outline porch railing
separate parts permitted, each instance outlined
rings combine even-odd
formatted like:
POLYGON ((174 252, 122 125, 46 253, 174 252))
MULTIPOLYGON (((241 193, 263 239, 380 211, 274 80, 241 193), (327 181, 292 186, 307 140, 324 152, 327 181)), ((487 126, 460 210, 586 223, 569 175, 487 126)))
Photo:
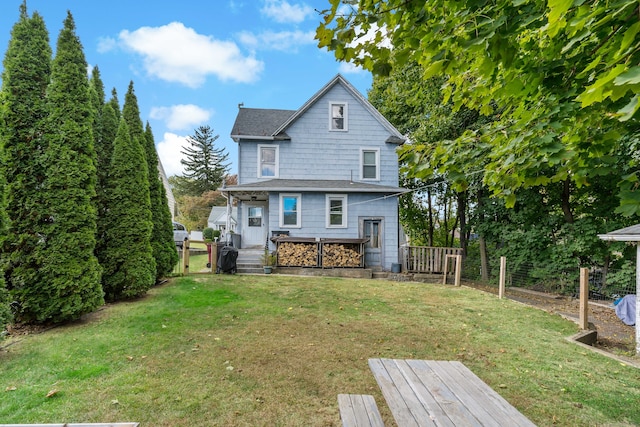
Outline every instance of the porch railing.
MULTIPOLYGON (((444 273, 445 259, 447 255, 462 255, 462 248, 438 247, 416 246, 401 246, 403 270, 407 272, 424 273, 444 273)), ((447 268, 449 273, 453 273, 455 268, 454 263, 449 263, 447 268)))

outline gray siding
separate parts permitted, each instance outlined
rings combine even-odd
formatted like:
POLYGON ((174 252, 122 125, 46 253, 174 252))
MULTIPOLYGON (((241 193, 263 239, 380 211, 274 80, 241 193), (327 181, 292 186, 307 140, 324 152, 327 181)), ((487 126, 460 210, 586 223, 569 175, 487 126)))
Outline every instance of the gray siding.
POLYGON ((302 209, 301 218, 302 228, 294 228, 280 227, 279 208, 279 194, 271 194, 269 198, 269 222, 271 230, 288 230, 291 237, 344 238, 359 238, 359 223, 361 218, 381 218, 385 221, 383 230, 384 254, 383 269, 390 269, 392 263, 398 262, 398 210, 397 197, 382 199, 380 195, 362 194, 349 194, 347 201, 347 228, 326 228, 326 195, 322 193, 302 193, 301 205, 302 209))
POLYGON ((335 85, 325 96, 320 99, 301 117, 290 126, 286 131, 292 140, 275 142, 259 141, 252 142, 244 141, 239 144, 239 185, 257 181, 258 162, 258 145, 279 145, 279 179, 313 179, 360 180, 360 154, 362 148, 380 148, 380 181, 366 181, 382 185, 398 186, 398 162, 395 144, 385 143, 390 134, 355 98, 340 85, 335 85), (329 106, 331 102, 346 102, 348 106, 348 131, 329 131, 329 106))
MULTIPOLYGON (((347 90, 339 83, 331 88, 285 130, 290 139, 286 141, 244 140, 238 146, 238 180, 240 185, 258 181, 258 145, 277 145, 279 150, 279 179, 332 180, 349 180, 360 181, 361 150, 366 147, 379 149, 380 181, 363 180, 368 183, 398 187, 398 170, 397 145, 384 142, 391 136, 388 130, 347 90), (330 105, 333 101, 348 104, 348 131, 329 131, 330 105)), ((384 243, 382 268, 388 270, 392 263, 398 262, 398 202, 396 197, 382 198, 382 194, 364 194, 348 193, 347 212, 348 228, 326 228, 326 195, 322 193, 302 193, 302 228, 280 228, 279 207, 279 194, 271 193, 268 202, 268 216, 269 230, 289 230, 290 236, 326 238, 359 238, 361 218, 383 218, 384 243)), ((238 210, 238 223, 241 224, 244 213, 241 204, 238 210)))

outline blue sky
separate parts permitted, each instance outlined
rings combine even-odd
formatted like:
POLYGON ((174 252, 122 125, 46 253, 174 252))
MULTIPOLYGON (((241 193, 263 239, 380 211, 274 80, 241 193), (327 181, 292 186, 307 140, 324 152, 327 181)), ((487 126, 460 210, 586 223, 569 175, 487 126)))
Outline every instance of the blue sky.
MULTIPOLYGON (((236 173, 237 146, 229 137, 239 104, 253 108, 297 109, 339 72, 365 95, 372 82, 370 73, 336 62, 332 53, 319 49, 313 37, 321 16, 315 11, 329 8, 328 0, 155 0, 151 2, 124 0, 26 0, 29 15, 36 11, 45 19, 53 50, 67 12, 72 12, 88 65, 98 65, 108 96, 114 87, 122 104, 129 82, 133 80, 143 122, 149 122, 153 130, 159 155, 168 175, 181 174, 180 151, 186 136, 192 135, 199 125, 210 125, 219 137, 215 144, 229 153, 232 173, 236 173)), ((12 27, 18 19, 21 0, 0 0, 0 51, 4 59, 12 27)))

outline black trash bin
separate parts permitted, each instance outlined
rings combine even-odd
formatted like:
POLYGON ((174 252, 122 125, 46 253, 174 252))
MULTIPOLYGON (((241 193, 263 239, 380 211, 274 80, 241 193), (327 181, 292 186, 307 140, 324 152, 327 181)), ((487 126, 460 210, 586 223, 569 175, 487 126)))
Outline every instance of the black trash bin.
POLYGON ((238 250, 232 246, 225 246, 220 250, 217 262, 216 274, 221 272, 235 274, 237 270, 237 266, 236 262, 238 255, 238 250))

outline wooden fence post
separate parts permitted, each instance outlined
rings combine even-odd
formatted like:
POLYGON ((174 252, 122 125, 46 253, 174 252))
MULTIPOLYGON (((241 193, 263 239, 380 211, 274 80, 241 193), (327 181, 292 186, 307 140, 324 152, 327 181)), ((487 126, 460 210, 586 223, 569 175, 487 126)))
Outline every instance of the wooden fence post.
POLYGON ((211 273, 215 275, 217 268, 218 248, 217 242, 214 241, 211 245, 211 273))
POLYGON ((461 275, 462 259, 462 255, 455 255, 456 264, 455 271, 455 277, 454 286, 460 286, 461 284, 461 275))
POLYGON ((580 268, 580 294, 579 317, 579 327, 584 330, 588 330, 588 307, 589 285, 589 268, 580 268))
POLYGON ((189 272, 189 239, 188 239, 183 242, 183 246, 182 250, 183 254, 183 274, 188 276, 189 272))
POLYGON ((502 256, 500 258, 500 265, 499 286, 499 293, 498 295, 501 300, 504 296, 505 292, 506 274, 506 257, 502 256))
POLYGON ((450 257, 446 256, 444 258, 444 266, 442 276, 442 284, 445 285, 447 284, 447 271, 449 268, 449 258, 450 257))

